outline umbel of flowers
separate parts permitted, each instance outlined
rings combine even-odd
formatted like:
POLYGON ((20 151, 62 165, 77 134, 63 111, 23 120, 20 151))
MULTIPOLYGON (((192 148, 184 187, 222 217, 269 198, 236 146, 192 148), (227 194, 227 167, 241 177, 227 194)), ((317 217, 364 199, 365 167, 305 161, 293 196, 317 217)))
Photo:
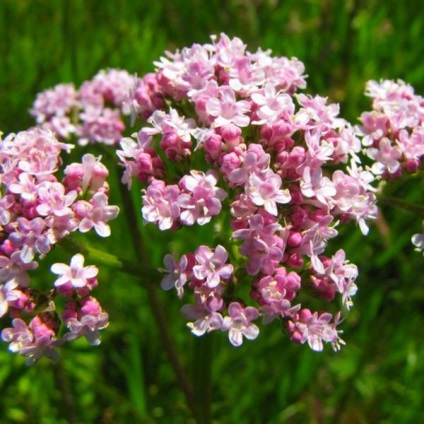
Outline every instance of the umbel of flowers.
MULTIPOLYGON (((368 232, 367 221, 376 218, 376 189, 370 184, 419 171, 424 153, 424 100, 402 81, 368 82, 366 93, 373 98, 372 111, 362 113, 358 127, 339 117, 339 106, 322 97, 298 93, 307 86, 304 66, 297 58, 273 57, 270 51, 249 52, 241 40, 222 34, 203 46, 198 44, 164 56, 155 64, 156 71, 139 78, 121 70, 101 71, 77 90, 72 84, 61 84, 38 95, 31 110, 39 128, 7 137, 1 142, 2 196, 0 203, 1 233, 0 312, 13 318, 13 328, 4 329, 2 339, 10 343, 10 349, 36 360, 43 354, 53 354, 56 345, 83 335, 93 344, 100 342, 98 330, 107 326, 107 315, 90 293, 97 284, 97 267, 84 267, 84 257, 78 253, 69 264, 53 264, 51 271, 58 276, 47 299, 51 303, 56 295, 67 298, 62 314, 41 307, 27 275, 56 243, 72 232, 94 230, 102 237, 111 233, 107 221, 116 217, 118 207, 108 205, 107 169, 92 154, 85 155, 81 164, 68 165, 61 183, 55 175, 61 164, 59 152, 70 149, 71 138, 83 147, 98 142, 115 149, 123 171, 122 182, 131 190, 133 178, 142 183, 142 219, 176 239, 182 227, 209 226, 216 231, 216 239, 198 240, 194 251, 169 252, 164 259, 163 278, 158 280, 164 290, 174 289, 179 299, 189 299, 181 310, 196 337, 214 331, 226 331, 232 346, 242 345, 243 338, 254 339, 259 335, 258 323, 281 321, 292 342, 305 343, 318 352, 329 342, 335 350, 343 344, 338 327, 342 314, 350 309, 356 290, 357 267, 348 261, 343 250, 332 251, 330 240, 338 236, 338 227, 353 220, 365 236, 368 232), (68 329, 62 338, 57 337, 60 324, 68 329), (126 138, 131 125, 139 131, 126 138)), ((416 234, 412 240, 418 250, 424 248, 424 234, 416 234)))
POLYGON ((117 153, 125 169, 123 182, 130 186, 133 177, 146 184, 142 194, 144 220, 177 237, 179 227, 215 223, 218 232, 230 215, 231 224, 224 243, 214 245, 208 240, 200 240, 195 252, 172 252, 164 258, 166 275, 161 282, 164 289, 175 288, 179 298, 191 291, 193 300, 182 308, 193 333, 198 336, 217 330, 227 331, 232 345, 239 346, 244 339, 255 339, 260 331, 255 322, 261 317, 264 323, 281 319, 293 342, 308 343, 313 350, 322 350, 325 341, 337 349, 342 342, 339 336, 340 305, 349 310, 356 290, 357 267, 347 260, 343 250, 327 255, 327 242, 338 235, 338 225, 354 220, 365 235, 369 231, 365 221, 376 216, 376 197, 370 184, 375 177, 360 166, 361 143, 353 127, 339 116, 339 108, 322 97, 295 93, 306 86, 303 64, 299 60, 271 56, 269 51, 248 52, 241 40, 223 35, 206 45, 196 45, 166 56, 156 63, 157 71, 141 79, 130 102, 136 115, 147 118, 147 122, 133 138, 124 138, 117 153), (311 309, 317 298, 321 299, 320 309, 311 309))
POLYGON ((62 164, 60 156, 61 151, 68 152, 73 146, 58 141, 50 129, 36 129, 11 135, 0 141, 1 173, 0 216, 0 318, 8 314, 12 319, 12 327, 2 330, 2 339, 10 343, 9 349, 27 357, 30 364, 44 355, 56 357, 55 347, 65 342, 84 336, 93 344, 98 344, 100 340, 98 331, 108 325, 108 316, 102 309, 99 303, 91 294, 92 289, 97 286, 98 269, 94 266, 84 266, 84 257, 80 253, 72 257, 70 266, 60 263, 53 264, 50 271, 58 277, 47 294, 31 286, 28 271, 38 268, 38 260, 43 258, 65 237, 75 231, 86 232, 93 230, 102 237, 107 237, 110 233, 108 221, 116 217, 119 207, 108 205, 107 168, 91 154, 84 155, 81 163, 74 163, 64 168, 64 176, 60 181, 56 173, 62 164), (56 297, 64 297, 63 310, 57 310, 55 302, 56 297))

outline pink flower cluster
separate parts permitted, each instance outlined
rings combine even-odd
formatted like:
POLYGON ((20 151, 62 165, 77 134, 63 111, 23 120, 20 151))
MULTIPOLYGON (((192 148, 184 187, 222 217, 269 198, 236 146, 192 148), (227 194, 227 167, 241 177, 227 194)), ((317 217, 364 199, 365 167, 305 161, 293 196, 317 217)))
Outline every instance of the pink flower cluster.
POLYGON ((217 228, 230 219, 231 229, 226 246, 201 246, 193 253, 183 253, 179 259, 168 254, 164 261, 168 273, 161 282, 164 289, 175 288, 179 297, 183 297, 187 288, 193 292, 195 303, 183 307, 183 314, 190 319, 189 327, 196 336, 218 329, 228 332, 231 344, 239 346, 243 337, 254 340, 260 331, 253 321, 261 316, 264 323, 281 319, 294 342, 307 343, 315 350, 321 350, 325 341, 338 348, 341 342, 337 328, 340 313, 331 302, 339 296, 347 309, 351 306, 356 287, 357 268, 346 259, 342 249, 332 255, 326 254, 328 241, 337 236, 340 224, 354 219, 364 234, 369 230, 366 221, 376 217, 376 197, 371 186, 374 176, 360 166, 361 143, 352 126, 339 116, 339 105, 328 103, 326 98, 295 93, 297 89, 306 87, 303 63, 294 58, 273 57, 269 51, 248 52, 240 39, 223 35, 212 38, 211 44, 193 46, 167 55, 155 63, 157 71, 142 78, 132 102, 134 113, 148 121, 133 138, 123 138, 118 156, 125 169, 122 181, 130 187, 133 176, 146 185, 142 192, 144 221, 158 225, 160 230, 176 230, 182 226, 203 225, 214 222, 217 228), (323 310, 312 311, 307 302, 299 300, 299 293, 321 298, 323 310), (250 287, 250 297, 241 297, 246 287, 250 287), (335 310, 334 315, 326 310, 335 310))
MULTIPOLYGON (((335 350, 343 343, 338 328, 343 313, 352 307, 358 271, 341 249, 334 252, 328 244, 337 236, 339 226, 353 220, 365 235, 369 230, 367 222, 377 216, 375 181, 418 171, 424 156, 424 100, 402 81, 368 82, 366 94, 373 98, 372 111, 362 113, 357 128, 339 116, 339 107, 323 97, 297 93, 307 85, 304 64, 295 58, 275 57, 268 51, 249 52, 241 40, 223 35, 211 37, 211 43, 193 46, 171 53, 155 62, 156 71, 139 78, 121 70, 101 71, 77 90, 72 84, 61 84, 38 95, 31 110, 38 128, 9 136, 0 142, 1 177, 0 210, 0 317, 10 313, 13 326, 1 332, 11 351, 20 352, 33 362, 43 355, 55 357, 55 347, 84 335, 92 345, 100 342, 99 330, 107 326, 108 317, 90 291, 97 285, 97 267, 84 265, 84 255, 76 254, 68 264, 55 263, 50 270, 58 276, 50 293, 43 297, 30 284, 29 273, 60 239, 77 230, 83 233, 93 230, 103 238, 110 234, 109 220, 116 218, 118 207, 108 205, 107 168, 91 154, 65 168, 61 182, 56 175, 62 164, 60 154, 73 146, 59 141, 75 138, 80 145, 102 143, 117 148, 117 157, 124 170, 122 180, 130 189, 134 178, 142 184, 142 214, 144 221, 173 234, 183 227, 205 226, 216 233, 216 240, 198 240, 199 246, 192 252, 174 252, 164 257, 162 289, 175 289, 180 300, 190 291, 193 300, 181 309, 193 334, 199 336, 212 331, 226 331, 232 345, 241 346, 243 338, 256 339, 260 329, 254 322, 261 318, 264 325, 279 320, 294 343, 305 343, 318 352, 329 342, 335 350), (66 299, 62 314, 53 313, 55 295, 66 299), (135 122, 142 122, 140 130, 129 138, 123 131, 135 122), (61 326, 67 327, 63 337, 57 337, 61 326)), ((424 247, 423 234, 414 234, 412 241, 419 251, 424 247)))
POLYGON ((424 98, 414 93, 414 88, 400 80, 396 82, 388 80, 378 82, 374 81, 368 81, 365 93, 372 98, 372 111, 364 112, 360 117, 362 124, 359 130, 366 155, 374 161, 371 168, 373 173, 385 179, 397 178, 401 176, 403 172, 412 173, 417 171, 424 157, 424 98))
POLYGON ((89 143, 103 143, 109 145, 117 144, 122 137, 125 129, 124 116, 132 113, 129 106, 130 96, 135 88, 137 81, 136 77, 123 70, 111 69, 107 71, 101 71, 89 81, 84 82, 78 91, 73 84, 61 84, 38 94, 30 112, 40 127, 51 129, 59 138, 66 139, 72 135, 76 137, 80 145, 85 145, 89 143))
MULTIPOLYGON (((372 111, 362 113, 360 118, 362 125, 358 127, 357 133, 362 139, 364 153, 373 161, 370 170, 378 178, 382 180, 390 180, 398 178, 405 174, 412 174, 422 169, 424 158, 424 98, 414 93, 414 88, 401 80, 395 81, 383 80, 379 82, 368 81, 365 94, 372 98, 372 111)), ((424 234, 414 234, 411 241, 418 251, 424 248, 424 234)))
POLYGON ((61 343, 57 335, 61 324, 53 305, 55 296, 62 295, 68 298, 67 310, 73 305, 74 315, 69 313, 62 320, 75 337, 87 333, 87 323, 77 332, 74 324, 70 328, 69 319, 85 322, 87 316, 102 317, 97 329, 106 326, 105 316, 97 302, 89 296, 91 289, 97 285, 97 269, 93 267, 82 268, 84 257, 79 254, 72 259, 70 267, 60 264, 53 265, 52 271, 62 276, 55 282, 55 289, 44 295, 35 287, 31 287, 28 271, 37 269, 39 260, 44 258, 57 243, 74 231, 86 232, 92 229, 104 238, 110 234, 109 221, 118 215, 118 207, 108 204, 107 168, 92 155, 86 154, 80 163, 74 163, 65 168, 63 181, 57 179, 57 172, 62 164, 61 152, 70 150, 72 146, 58 141, 49 129, 36 128, 28 131, 10 135, 0 142, 1 187, 0 200, 0 318, 8 314, 13 320, 13 327, 2 331, 3 340, 10 342, 10 350, 17 351, 26 356, 30 362, 37 360, 42 354, 54 355, 54 347, 61 343), (94 304, 84 310, 83 305, 90 302, 94 304))

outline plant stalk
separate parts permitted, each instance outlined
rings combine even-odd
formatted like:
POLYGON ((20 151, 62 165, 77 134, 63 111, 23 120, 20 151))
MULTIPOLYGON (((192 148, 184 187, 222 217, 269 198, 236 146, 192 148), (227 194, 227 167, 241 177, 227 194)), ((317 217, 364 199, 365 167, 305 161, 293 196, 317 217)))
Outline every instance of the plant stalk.
MULTIPOLYGON (((150 279, 146 285, 149 301, 153 316, 158 327, 161 339, 178 383, 185 397, 188 406, 196 418, 196 408, 193 399, 193 391, 189 380, 182 365, 173 340, 168 329, 168 320, 165 314, 156 290, 155 280, 150 279)), ((133 247, 137 254, 140 264, 145 267, 148 266, 148 253, 145 248, 142 237, 139 230, 134 204, 131 194, 123 185, 120 185, 124 208, 128 223, 132 231, 130 231, 133 247)))
POLYGON ((406 211, 416 214, 418 216, 424 217, 424 206, 419 205, 407 202, 402 199, 390 196, 385 195, 380 193, 377 198, 384 203, 391 206, 395 206, 406 211))

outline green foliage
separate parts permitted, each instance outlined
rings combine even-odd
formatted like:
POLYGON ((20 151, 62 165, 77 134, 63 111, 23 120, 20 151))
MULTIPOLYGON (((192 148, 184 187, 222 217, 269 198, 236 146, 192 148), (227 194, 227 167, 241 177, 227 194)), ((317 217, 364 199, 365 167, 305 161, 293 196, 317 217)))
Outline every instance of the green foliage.
MULTIPOLYGON (((37 92, 61 82, 81 83, 103 68, 118 67, 141 75, 154 69, 152 63, 166 50, 209 41, 209 34, 223 32, 241 38, 252 51, 259 47, 272 49, 275 54, 297 57, 305 63, 309 90, 342 103, 342 114, 352 120, 368 107, 368 100, 363 97, 364 84, 368 79, 401 78, 416 87, 418 93, 424 93, 424 63, 422 59, 423 20, 420 15, 421 2, 315 0, 230 0, 223 2, 216 0, 99 1, 89 0, 5 0, 0 3, 0 58, 0 129, 5 133, 22 130, 33 124, 28 112, 37 92)), ((340 242, 350 259, 360 268, 359 289, 353 310, 343 324, 347 346, 338 354, 327 350, 320 354, 290 343, 276 325, 264 328, 259 338, 236 349, 229 345, 224 334, 214 334, 212 342, 212 415, 215 423, 404 423, 419 422, 422 416, 422 394, 424 390, 424 347, 423 336, 424 275, 422 254, 414 253, 409 237, 420 229, 421 219, 388 203, 382 206, 382 213, 366 240, 354 226, 345 230, 340 242)), ((8 353, 4 344, 0 351, 0 423, 50 424, 119 423, 194 423, 168 361, 150 309, 143 276, 138 279, 102 268, 97 295, 110 314, 111 326, 104 332, 102 344, 93 349, 83 341, 62 348, 60 362, 54 365, 45 359, 28 369, 22 359, 8 353)), ((191 355, 196 342, 179 315, 180 302, 173 293, 159 293, 183 366, 201 376, 202 358, 191 355)), ((169 245, 191 247, 191 228, 184 236, 170 240, 154 228, 144 227, 152 259, 158 267, 169 245)), ((142 227, 141 218, 131 223, 122 216, 112 223, 112 238, 100 241, 94 237, 89 242, 107 251, 127 244, 134 226, 142 227)), ((422 201, 423 181, 399 182, 390 192, 414 203, 422 201)), ((45 266, 36 276, 48 286, 52 282, 45 266)), ((206 240, 213 235, 213 226, 194 230, 206 240)), ((136 254, 129 247, 122 249, 121 256, 133 260, 136 254)), ((120 192, 111 189, 112 203, 121 204, 120 192)), ((119 171, 111 175, 112 187, 118 187, 119 171)))

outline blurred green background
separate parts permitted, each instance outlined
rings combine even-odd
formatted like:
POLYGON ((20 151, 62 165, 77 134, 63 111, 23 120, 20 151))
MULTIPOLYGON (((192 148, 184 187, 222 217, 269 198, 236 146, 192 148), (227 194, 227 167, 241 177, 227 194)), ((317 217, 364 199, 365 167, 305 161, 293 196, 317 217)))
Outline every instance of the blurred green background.
MULTIPOLYGON (((34 124, 28 113, 36 93, 61 82, 73 82, 78 85, 106 67, 118 67, 140 75, 153 70, 153 64, 165 51, 210 41, 208 35, 222 32, 239 37, 248 45, 248 50, 271 49, 275 55, 295 56, 304 62, 309 76, 307 92, 320 94, 341 103, 342 115, 354 122, 361 111, 369 109, 369 100, 362 95, 368 79, 400 78, 413 85, 418 93, 424 94, 424 64, 423 57, 424 21, 421 1, 259 0, 156 0, 152 1, 122 0, 1 0, 0 5, 0 130, 7 133, 25 129, 34 124)), ((212 416, 215 423, 421 423, 424 400, 424 264, 422 254, 415 253, 410 242, 411 235, 420 231, 422 219, 388 205, 382 205, 380 219, 365 239, 352 224, 329 249, 345 248, 348 258, 359 266, 358 292, 354 307, 343 325, 346 346, 337 354, 328 348, 321 354, 314 353, 306 346, 292 345, 275 324, 262 329, 259 338, 236 349, 229 344, 225 334, 215 334, 212 355, 212 416)), ((150 299, 140 279, 101 268, 100 286, 95 294, 109 313, 111 324, 104 333, 101 347, 93 348, 83 341, 71 344, 61 350, 61 361, 55 365, 44 359, 32 368, 26 367, 23 359, 7 352, 7 346, 2 343, 0 353, 0 423, 70 424, 97 423, 194 423, 168 361, 151 313, 150 299)), ((181 305, 174 293, 157 292, 182 361, 189 375, 207 367, 199 353, 205 346, 190 334, 179 314, 181 305)), ((416 203, 422 202, 423 180, 416 179, 394 183, 387 192, 416 203)), ((100 243, 94 236, 91 242, 111 251, 118 245, 125 245, 132 224, 122 217, 112 224, 112 237, 100 243)), ((167 242, 160 233, 149 228, 149 247, 158 266, 167 242)), ((37 271, 36 279, 53 281, 46 266, 37 271)), ((120 194, 112 190, 112 203, 120 204, 120 194)), ((131 259, 136 254, 128 250, 121 254, 131 259)), ((117 181, 119 175, 112 173, 111 179, 117 181)))

